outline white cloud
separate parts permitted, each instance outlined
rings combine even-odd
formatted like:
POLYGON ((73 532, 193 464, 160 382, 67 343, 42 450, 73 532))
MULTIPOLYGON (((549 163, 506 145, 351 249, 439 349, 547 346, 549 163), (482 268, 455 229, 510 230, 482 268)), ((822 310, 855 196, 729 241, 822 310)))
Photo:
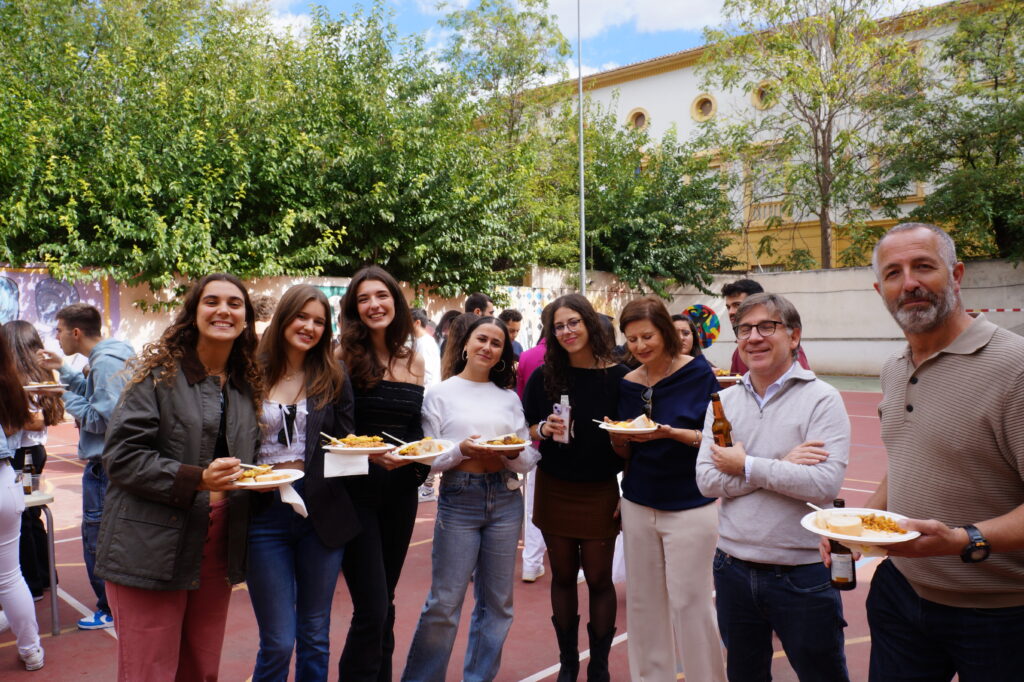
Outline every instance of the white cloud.
POLYGON ((276 10, 271 12, 269 19, 271 26, 275 33, 280 34, 290 33, 295 36, 300 36, 306 32, 312 24, 312 18, 310 14, 299 14, 286 11, 280 11, 276 10))
MULTIPOLYGON (((721 15, 722 0, 579 0, 581 12, 580 22, 583 39, 596 37, 611 29, 630 24, 638 33, 651 33, 680 30, 699 31, 705 27, 719 23, 721 15)), ((569 39, 575 39, 577 32, 577 0, 550 0, 550 11, 558 17, 560 29, 569 39)))
MULTIPOLYGON (((584 63, 582 66, 582 72, 585 77, 595 73, 611 70, 619 67, 620 64, 613 62, 606 62, 599 66, 595 66, 584 63)), ((575 59, 566 60, 565 65, 571 79, 576 79, 578 75, 577 63, 575 59)))

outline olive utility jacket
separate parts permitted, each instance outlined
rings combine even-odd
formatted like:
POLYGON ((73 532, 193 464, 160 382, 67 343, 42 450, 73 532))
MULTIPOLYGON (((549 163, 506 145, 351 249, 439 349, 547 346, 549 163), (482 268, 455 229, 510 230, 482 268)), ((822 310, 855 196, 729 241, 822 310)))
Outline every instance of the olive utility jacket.
MULTIPOLYGON (((197 589, 210 512, 209 492, 198 490, 203 471, 213 459, 221 415, 221 390, 218 378, 207 375, 197 358, 184 358, 171 381, 155 383, 159 370, 126 388, 107 431, 102 461, 110 479, 100 530, 95 573, 100 577, 120 585, 155 590, 197 589)), ((224 397, 228 454, 246 463, 253 463, 259 448, 260 428, 249 388, 233 378, 227 382, 224 397)), ((227 538, 229 581, 234 584, 244 581, 250 491, 229 491, 227 538)))

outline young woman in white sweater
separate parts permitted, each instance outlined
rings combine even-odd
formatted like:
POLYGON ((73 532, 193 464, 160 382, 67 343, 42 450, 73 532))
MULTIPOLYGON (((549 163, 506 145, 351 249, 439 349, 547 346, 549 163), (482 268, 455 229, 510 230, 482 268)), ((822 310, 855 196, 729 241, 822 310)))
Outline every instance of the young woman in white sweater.
POLYGON ((437 458, 431 471, 443 471, 432 552, 432 584, 412 642, 402 681, 444 681, 459 622, 461 608, 472 575, 476 601, 461 679, 471 682, 494 679, 498 671, 502 647, 511 625, 516 552, 523 516, 523 503, 516 472, 526 472, 534 466, 539 454, 526 444, 522 450, 498 452, 475 444, 476 439, 514 433, 527 442, 530 436, 521 404, 514 390, 515 380, 511 343, 504 323, 492 317, 481 317, 458 339, 451 339, 462 351, 451 376, 428 391, 423 406, 423 429, 426 436, 453 441, 457 445, 437 458))

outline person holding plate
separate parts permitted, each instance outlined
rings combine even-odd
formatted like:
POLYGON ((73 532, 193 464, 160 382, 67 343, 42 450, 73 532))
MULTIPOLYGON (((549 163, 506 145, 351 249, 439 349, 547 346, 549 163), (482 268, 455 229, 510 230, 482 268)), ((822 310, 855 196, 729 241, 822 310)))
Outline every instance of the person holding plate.
POLYGON ((341 478, 324 478, 324 434, 341 437, 353 431, 353 399, 351 385, 332 351, 330 302, 316 286, 301 284, 290 288, 282 297, 260 342, 257 357, 267 389, 260 418, 262 437, 257 462, 278 469, 304 471, 304 476, 293 483, 293 489, 304 501, 306 516, 284 501, 278 488, 254 496, 252 518, 249 526, 248 591, 259 628, 259 647, 252 681, 287 679, 294 649, 296 680, 326 680, 328 676, 330 611, 346 543, 359 531, 354 509, 341 478))
MULTIPOLYGON (((395 592, 410 543, 418 505, 418 489, 429 469, 392 453, 371 457, 368 475, 343 477, 363 528, 347 547, 342 569, 353 601, 353 616, 339 664, 339 676, 341 680, 391 681, 394 645, 395 592)), ((355 433, 362 436, 383 436, 385 432, 407 443, 422 439, 421 416, 425 376, 425 361, 411 346, 413 327, 411 310, 395 278, 379 266, 368 266, 355 273, 341 302, 342 326, 339 353, 351 377, 355 394, 355 433)))
POLYGON ((540 441, 541 460, 537 468, 533 521, 543 532, 552 569, 551 599, 553 623, 559 646, 561 667, 558 679, 562 682, 576 679, 579 670, 577 573, 582 565, 589 593, 589 622, 587 626, 591 651, 587 680, 609 680, 608 656, 615 629, 617 599, 611 572, 615 541, 619 531, 617 508, 619 497, 617 478, 623 461, 613 450, 608 435, 594 421, 617 415, 620 381, 629 370, 612 359, 613 340, 608 336, 595 309, 585 297, 573 293, 554 300, 545 323, 546 353, 541 371, 534 372, 526 386, 523 401, 533 440, 540 441), (561 394, 569 396, 571 424, 553 412, 552 405, 559 402, 561 394))
POLYGON ((839 392, 799 364, 797 355, 802 331, 800 315, 789 300, 779 295, 762 293, 749 296, 738 307, 735 329, 741 359, 749 369, 740 384, 720 392, 721 403, 732 428, 732 447, 718 447, 712 439, 713 409, 708 408, 695 472, 702 494, 721 498, 718 545, 713 564, 719 630, 727 649, 727 670, 730 681, 770 681, 773 655, 772 633, 776 633, 799 680, 829 682, 847 680, 843 629, 845 625, 839 592, 831 588, 830 573, 818 553, 819 538, 799 524, 808 511, 805 501, 829 507, 840 490, 848 462, 851 436, 850 422, 839 392))
POLYGON ((652 433, 611 434, 613 448, 628 460, 623 480, 621 510, 627 571, 627 613, 630 630, 629 661, 632 680, 674 680, 677 672, 676 651, 680 651, 688 680, 720 681, 726 678, 713 607, 711 565, 716 543, 717 510, 714 500, 701 494, 696 485, 694 465, 702 436, 701 428, 711 393, 718 390, 718 383, 705 356, 692 357, 682 352, 681 340, 662 301, 652 295, 628 302, 620 316, 620 330, 626 336, 627 350, 640 365, 622 379, 618 411, 623 420, 645 414, 659 425, 652 433))
POLYGON ((254 311, 243 283, 231 274, 217 273, 205 276, 188 292, 177 316, 158 341, 146 346, 110 422, 102 461, 110 480, 99 536, 95 573, 104 579, 118 629, 118 679, 160 681, 217 679, 232 585, 244 580, 250 493, 236 490, 235 482, 241 475, 240 463, 253 463, 260 441, 259 412, 263 396, 263 376, 255 361, 254 311))
POLYGON ((454 374, 428 392, 423 409, 423 428, 426 435, 458 444, 437 457, 431 471, 443 471, 433 541, 431 586, 416 629, 402 680, 444 682, 466 592, 472 577, 476 599, 461 679, 471 682, 493 680, 498 673, 502 648, 512 623, 513 590, 517 547, 523 520, 523 501, 516 474, 532 470, 539 454, 526 443, 530 436, 522 406, 514 390, 515 374, 511 341, 503 323, 494 317, 480 317, 459 337, 450 339, 461 350, 454 374), (492 449, 477 441, 512 434, 523 441, 521 449, 492 449))

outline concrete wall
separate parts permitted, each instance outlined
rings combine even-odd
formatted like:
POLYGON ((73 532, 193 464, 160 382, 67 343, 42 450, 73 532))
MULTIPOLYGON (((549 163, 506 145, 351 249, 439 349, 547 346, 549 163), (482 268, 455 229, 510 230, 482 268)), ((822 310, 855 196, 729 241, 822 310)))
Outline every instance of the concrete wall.
MULTIPOLYGON (((844 269, 750 274, 769 291, 789 297, 800 312, 804 328, 804 345, 813 369, 824 374, 877 375, 886 357, 904 346, 903 336, 873 289, 874 277, 869 267, 844 269)), ((44 338, 52 340, 51 290, 64 292, 68 304, 72 298, 89 302, 103 310, 107 334, 130 341, 137 349, 159 337, 174 313, 150 309, 157 300, 145 287, 119 286, 103 279, 92 283, 52 284, 44 270, 0 268, 0 323, 18 317, 34 321, 44 338), (139 300, 148 303, 146 310, 136 304, 139 300)), ((967 310, 1024 308, 1024 267, 1014 267, 1003 261, 968 262, 962 296, 967 310)), ((540 334, 540 313, 545 305, 561 295, 575 291, 568 283, 571 273, 535 267, 523 287, 504 287, 500 292, 525 316, 520 341, 526 349, 536 343, 540 334)), ((667 304, 673 314, 699 302, 713 309, 721 322, 721 337, 705 352, 714 364, 727 367, 736 344, 721 298, 690 288, 673 289, 667 304)), ((598 311, 616 317, 626 302, 638 295, 609 273, 591 272, 586 293, 598 311)), ((307 282, 322 288, 335 307, 347 288, 349 278, 300 278, 276 277, 251 282, 251 292, 279 296, 294 283, 307 282)), ((990 321, 1024 335, 1024 312, 985 312, 990 321)), ((446 309, 462 307, 462 300, 427 298, 425 306, 431 318, 437 320, 446 309)), ((736 279, 735 275, 716 275, 710 290, 719 291, 723 283, 736 279)), ((407 299, 414 299, 413 290, 406 288, 407 299)))

